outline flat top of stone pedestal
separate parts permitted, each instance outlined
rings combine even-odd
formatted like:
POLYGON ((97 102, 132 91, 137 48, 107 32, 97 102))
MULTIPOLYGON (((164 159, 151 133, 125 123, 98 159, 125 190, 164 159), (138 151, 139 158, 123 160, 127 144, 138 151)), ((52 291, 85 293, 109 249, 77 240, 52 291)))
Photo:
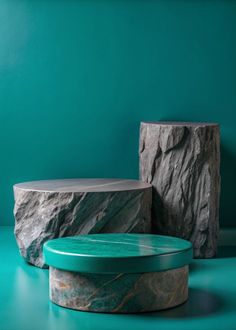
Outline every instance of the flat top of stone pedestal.
POLYGON ((31 191, 50 192, 99 192, 122 191, 135 190, 142 189, 151 188, 151 184, 136 180, 116 179, 107 179, 103 178, 101 179, 71 179, 51 180, 35 181, 16 184, 15 183, 14 187, 19 189, 31 191))
POLYGON ((141 124, 154 124, 166 126, 170 125, 171 126, 199 126, 219 126, 219 124, 218 123, 206 122, 185 122, 167 121, 143 121, 145 122, 141 122, 141 124))
POLYGON ((192 244, 188 241, 174 237, 146 234, 92 234, 90 235, 82 235, 78 236, 61 238, 48 241, 44 245, 44 257, 47 264, 56 268, 74 271, 92 273, 116 273, 123 272, 128 273, 161 271, 169 269, 178 268, 188 264, 192 257, 192 244))

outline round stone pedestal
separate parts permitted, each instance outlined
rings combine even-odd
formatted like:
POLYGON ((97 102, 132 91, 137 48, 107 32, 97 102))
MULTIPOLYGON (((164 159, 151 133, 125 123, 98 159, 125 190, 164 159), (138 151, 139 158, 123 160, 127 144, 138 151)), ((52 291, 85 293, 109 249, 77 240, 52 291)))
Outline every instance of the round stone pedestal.
POLYGON ((170 308, 181 304, 187 300, 188 294, 188 265, 177 269, 160 272, 126 274, 122 273, 116 274, 94 274, 65 271, 50 267, 50 299, 55 303, 61 306, 78 310, 95 312, 118 313, 136 313, 160 310, 170 308))
POLYGON ((43 243, 50 239, 61 237, 78 235, 83 234, 106 233, 124 233, 128 232, 141 233, 150 233, 151 229, 151 212, 152 188, 150 184, 135 180, 109 179, 69 179, 65 180, 55 180, 28 182, 14 185, 15 208, 14 206, 15 226, 15 235, 21 254, 27 262, 39 267, 45 267, 42 256, 42 249, 43 243))
POLYGON ((190 242, 176 238, 164 236, 141 234, 102 234, 71 237, 48 241, 44 246, 45 261, 50 267, 50 299, 55 303, 64 307, 84 311, 114 313, 135 313, 155 311, 173 307, 185 302, 188 297, 188 265, 192 257, 192 247, 190 242))

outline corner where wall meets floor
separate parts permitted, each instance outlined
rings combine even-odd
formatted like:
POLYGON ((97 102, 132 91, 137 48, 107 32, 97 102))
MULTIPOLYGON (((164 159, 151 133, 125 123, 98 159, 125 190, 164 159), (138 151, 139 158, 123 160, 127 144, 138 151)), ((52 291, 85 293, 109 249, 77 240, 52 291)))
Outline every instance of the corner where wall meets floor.
POLYGON ((0 225, 14 225, 12 184, 20 182, 44 179, 86 177, 103 177, 138 178, 138 148, 139 122, 145 120, 213 121, 221 125, 221 169, 222 181, 220 227, 235 227, 235 200, 234 188, 236 180, 236 73, 236 2, 228 0, 211 1, 179 0, 167 1, 157 0, 109 1, 103 0, 79 1, 15 1, 1 0, 0 5, 0 110, 0 165, 0 198, 1 202, 0 225))

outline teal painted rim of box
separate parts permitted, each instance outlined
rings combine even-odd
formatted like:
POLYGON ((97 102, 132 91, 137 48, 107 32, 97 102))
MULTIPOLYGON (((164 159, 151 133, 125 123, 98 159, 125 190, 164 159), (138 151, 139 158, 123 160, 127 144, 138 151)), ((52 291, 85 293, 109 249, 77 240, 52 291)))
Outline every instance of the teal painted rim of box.
MULTIPOLYGON (((92 235, 82 235, 78 236, 61 238, 48 241, 44 244, 43 251, 45 263, 49 266, 63 270, 87 273, 100 273, 104 274, 127 273, 137 273, 156 272, 179 268, 189 264, 192 259, 192 244, 188 241, 174 237, 145 234, 94 234, 92 235), (95 247, 96 241, 107 239, 108 237, 111 244, 117 238, 124 244, 123 240, 139 240, 143 244, 147 244, 147 242, 153 242, 157 245, 151 247, 155 250, 148 255, 143 255, 142 250, 140 254, 140 250, 146 245, 137 246, 137 252, 132 252, 133 255, 122 256, 122 253, 127 254, 125 250, 120 252, 116 252, 114 256, 99 255, 99 245, 95 247), (86 245, 92 238, 93 240, 90 246, 90 251, 86 254, 86 245), (173 246, 167 250, 172 249, 172 252, 165 252, 166 245, 173 246), (96 253, 91 253, 92 249, 96 250, 96 253), (82 254, 79 247, 82 247, 82 254), (72 244, 72 251, 70 248, 72 244)), ((133 243, 127 243, 129 246, 133 243)))

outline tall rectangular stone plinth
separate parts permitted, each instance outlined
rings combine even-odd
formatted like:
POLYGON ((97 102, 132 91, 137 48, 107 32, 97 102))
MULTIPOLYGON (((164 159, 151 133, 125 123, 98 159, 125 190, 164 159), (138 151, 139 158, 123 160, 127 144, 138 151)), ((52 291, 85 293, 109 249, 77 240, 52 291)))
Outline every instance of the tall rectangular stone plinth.
POLYGON ((194 256, 198 258, 209 258, 215 256, 217 251, 217 241, 219 226, 219 205, 220 183, 220 132, 219 127, 216 123, 168 122, 142 122, 140 129, 140 145, 139 149, 140 163, 140 179, 153 185, 153 193, 152 216, 153 231, 159 233, 183 238, 192 241, 194 249, 194 256))

